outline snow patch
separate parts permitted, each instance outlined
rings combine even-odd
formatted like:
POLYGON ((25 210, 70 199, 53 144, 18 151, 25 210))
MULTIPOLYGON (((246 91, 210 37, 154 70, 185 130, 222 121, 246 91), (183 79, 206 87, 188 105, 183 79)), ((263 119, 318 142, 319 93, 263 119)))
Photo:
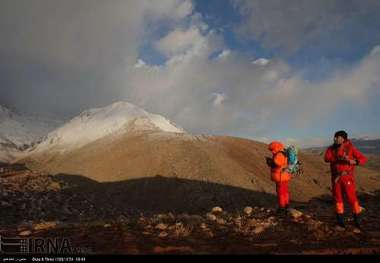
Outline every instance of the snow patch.
POLYGON ((33 151, 36 152, 54 148, 59 149, 71 149, 81 147, 89 143, 109 135, 114 134, 139 130, 158 130, 166 132, 179 133, 184 133, 183 129, 177 126, 162 116, 149 113, 142 109, 132 104, 125 102, 117 102, 107 107, 101 108, 96 108, 85 111, 58 129, 50 133, 33 151))

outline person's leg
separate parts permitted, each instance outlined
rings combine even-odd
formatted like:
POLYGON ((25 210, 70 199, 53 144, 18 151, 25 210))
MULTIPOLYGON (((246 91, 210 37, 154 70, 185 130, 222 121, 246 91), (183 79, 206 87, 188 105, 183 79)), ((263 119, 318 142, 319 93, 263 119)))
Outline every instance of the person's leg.
POLYGON ((354 222, 356 227, 360 227, 361 220, 360 215, 362 209, 359 203, 359 201, 356 194, 356 188, 354 178, 353 176, 347 176, 344 181, 344 188, 349 203, 351 207, 352 213, 353 211, 354 222))
POLYGON ((284 194, 285 188, 283 182, 276 184, 276 188, 278 201, 278 209, 277 211, 278 215, 282 215, 281 216, 286 214, 286 198, 284 194))
POLYGON ((290 199, 289 188, 289 183, 288 181, 283 183, 284 184, 283 189, 284 187, 283 191, 284 199, 285 207, 288 208, 289 208, 290 199))
POLYGON ((286 201, 287 193, 287 183, 283 182, 279 182, 281 183, 277 183, 277 188, 278 200, 278 204, 280 208, 285 208, 287 204, 287 199, 286 201))
POLYGON ((335 202, 335 209, 338 226, 345 227, 344 222, 344 206, 342 193, 341 178, 339 180, 335 181, 332 182, 332 192, 335 202))

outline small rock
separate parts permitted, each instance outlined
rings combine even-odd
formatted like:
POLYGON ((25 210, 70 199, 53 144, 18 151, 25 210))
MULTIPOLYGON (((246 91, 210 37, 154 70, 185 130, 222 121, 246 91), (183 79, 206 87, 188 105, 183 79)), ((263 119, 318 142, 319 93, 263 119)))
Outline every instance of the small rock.
POLYGON ((223 209, 220 207, 214 207, 211 211, 211 213, 215 215, 219 214, 223 212, 223 209))
POLYGON ((213 238, 215 236, 213 232, 212 231, 209 231, 205 232, 205 233, 208 238, 213 238))
POLYGON ((208 213, 207 215, 207 219, 210 221, 216 221, 217 217, 213 214, 208 213))
POLYGON ((167 229, 168 227, 168 225, 161 223, 157 225, 156 226, 155 228, 162 231, 167 229))
POLYGON ((336 226, 335 229, 336 231, 341 232, 345 231, 346 229, 340 226, 336 226))
POLYGON ((253 208, 248 206, 249 207, 245 207, 244 209, 244 213, 248 216, 250 216, 252 214, 253 210, 253 208))
POLYGON ((57 182, 54 182, 50 183, 50 184, 47 189, 48 190, 56 192, 58 192, 61 188, 60 184, 57 182))
POLYGON ((260 225, 265 228, 265 229, 271 227, 273 224, 270 222, 264 222, 260 225))
POLYGON ((181 222, 177 222, 175 225, 175 227, 179 228, 184 227, 184 224, 181 222))
POLYGON ((5 201, 1 201, 1 206, 10 206, 10 203, 5 201))
POLYGON ((22 236, 29 236, 33 233, 29 230, 26 230, 21 232, 17 235, 22 236))
POLYGON ((250 227, 255 227, 257 224, 257 220, 255 219, 251 219, 247 221, 247 225, 250 227))
POLYGON ((110 228, 111 226, 111 224, 106 224, 105 223, 104 228, 110 228))
POLYGON ((236 218, 235 219, 234 217, 233 222, 236 226, 241 226, 242 225, 242 221, 240 217, 236 218))
POLYGON ((253 233, 257 234, 261 233, 265 231, 265 228, 262 226, 257 226, 253 231, 253 233))
POLYGON ((221 225, 225 225, 226 223, 226 221, 224 219, 220 218, 219 218, 216 220, 217 224, 221 225))
POLYGON ((203 222, 200 226, 201 229, 207 229, 208 228, 206 224, 204 223, 203 222))
POLYGON ((160 232, 159 236, 157 237, 162 238, 164 238, 168 236, 168 233, 166 232, 160 232))
POLYGON ((49 229, 54 228, 58 225, 57 224, 56 222, 42 222, 44 223, 37 224, 33 226, 33 229, 36 230, 45 230, 49 229))
POLYGON ((296 219, 300 218, 303 214, 303 213, 295 209, 289 209, 288 211, 289 215, 295 219, 296 219))

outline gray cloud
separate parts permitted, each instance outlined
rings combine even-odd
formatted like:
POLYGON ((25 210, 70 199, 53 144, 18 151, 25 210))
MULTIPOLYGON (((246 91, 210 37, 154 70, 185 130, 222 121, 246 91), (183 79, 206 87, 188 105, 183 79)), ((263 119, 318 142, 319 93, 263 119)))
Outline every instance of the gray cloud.
MULTIPOLYGON (((26 112, 50 113, 65 117, 74 115, 87 108, 107 105, 116 100, 126 100, 153 112, 165 115, 189 131, 194 132, 266 137, 270 131, 298 129, 331 121, 329 114, 341 105, 351 105, 359 110, 373 94, 377 94, 380 86, 379 47, 375 49, 355 65, 333 70, 327 79, 309 82, 303 78, 303 72, 298 72, 282 59, 273 59, 267 63, 254 63, 238 51, 226 49, 222 36, 206 27, 199 14, 191 14, 193 5, 188 1, 177 0, 143 1, 97 1, 93 0, 69 1, 11 1, 0 1, 0 36, 2 40, 0 44, 0 104, 12 105, 26 112), (168 58, 164 65, 156 66, 139 60, 139 47, 147 41, 153 42, 151 46, 168 58), (160 39, 145 39, 150 24, 170 21, 171 31, 160 39)), ((265 41, 285 38, 280 44, 290 50, 296 49, 305 44, 302 33, 304 29, 302 25, 298 27, 298 18, 288 17, 295 30, 293 34, 288 24, 276 30, 276 24, 286 18, 282 16, 265 29, 265 41)), ((316 25, 308 40, 318 38, 319 30, 326 22, 317 23, 318 17, 307 7, 300 6, 310 12, 310 25, 316 25)), ((315 12, 322 14, 323 1, 314 5, 315 12)), ((253 2, 262 4, 264 13, 268 1, 253 2)), ((247 5, 251 2, 240 1, 239 6, 247 5)))
POLYGON ((245 18, 238 29, 242 37, 255 39, 260 41, 265 46, 271 48, 276 48, 291 54, 304 47, 324 49, 325 52, 331 50, 335 52, 344 50, 347 51, 352 51, 353 46, 359 44, 372 46, 380 42, 380 36, 378 32, 378 28, 380 24, 380 2, 376 0, 321 0, 317 1, 307 0, 268 0, 264 1, 258 0, 231 0, 235 6, 245 18))
POLYGON ((113 79, 113 73, 127 64, 133 64, 137 57, 139 45, 149 23, 161 20, 176 20, 181 19, 193 10, 191 2, 184 0, 143 1, 137 0, 114 0, 110 1, 94 0, 69 0, 61 1, 39 0, 2 0, 0 4, 0 69, 1 73, 0 82, 1 102, 15 106, 24 111, 36 111, 41 112, 49 110, 57 114, 64 112, 72 114, 80 109, 92 106, 102 105, 118 98, 124 87, 123 83, 113 79))

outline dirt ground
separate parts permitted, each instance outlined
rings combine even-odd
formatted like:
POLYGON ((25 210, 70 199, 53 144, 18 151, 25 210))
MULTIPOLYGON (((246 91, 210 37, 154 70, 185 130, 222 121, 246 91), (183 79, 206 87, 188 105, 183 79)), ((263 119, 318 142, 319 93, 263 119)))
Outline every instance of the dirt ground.
MULTIPOLYGON (((260 205, 253 202, 251 207, 231 207, 225 206, 204 208, 187 213, 183 211, 168 212, 165 204, 165 210, 160 213, 160 207, 156 207, 155 211, 120 210, 123 204, 117 204, 121 207, 108 207, 104 204, 96 203, 97 199, 93 199, 94 192, 74 193, 70 185, 58 178, 29 171, 18 171, 18 172, 1 176, 1 189, 0 200, 1 204, 0 236, 5 237, 21 237, 26 239, 49 238, 67 238, 70 244, 71 252, 88 255, 111 254, 123 255, 134 254, 332 254, 380 254, 380 191, 360 194, 361 205, 365 208, 361 230, 354 228, 348 208, 346 215, 346 230, 336 226, 332 199, 328 196, 317 197, 306 203, 292 203, 292 209, 286 214, 280 215, 276 212, 275 203, 260 205)), ((99 191, 96 195, 103 195, 99 191)))

